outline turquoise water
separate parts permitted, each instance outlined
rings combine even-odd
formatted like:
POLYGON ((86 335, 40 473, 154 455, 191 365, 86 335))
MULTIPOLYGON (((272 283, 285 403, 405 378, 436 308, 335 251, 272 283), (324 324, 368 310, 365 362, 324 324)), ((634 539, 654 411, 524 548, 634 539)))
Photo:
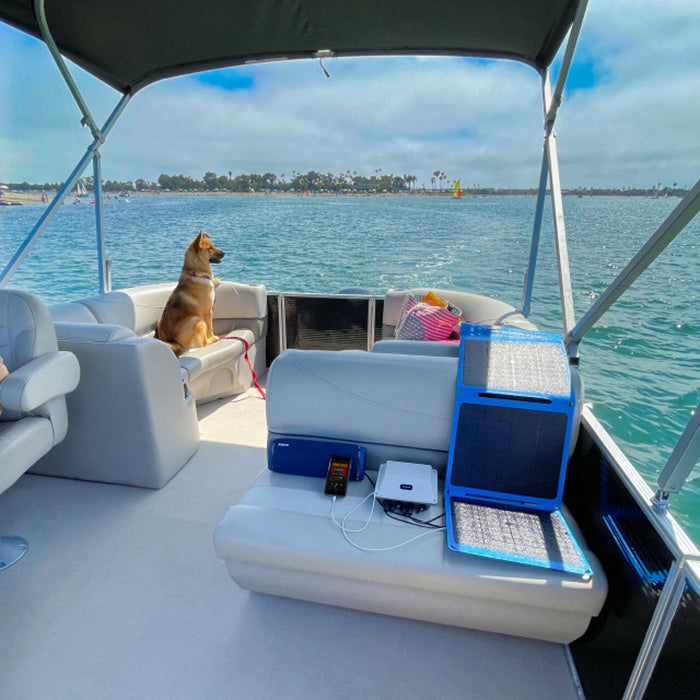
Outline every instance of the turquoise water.
MULTIPOLYGON (((269 290, 329 292, 356 285, 380 294, 390 287, 428 286, 461 288, 496 297, 517 306, 521 303, 523 274, 528 260, 534 197, 437 198, 387 197, 142 196, 124 200, 106 199, 104 215, 107 256, 113 259, 113 288, 177 279, 185 247, 200 228, 228 253, 217 271, 219 278, 266 284, 269 290)), ((652 485, 700 399, 700 281, 700 222, 695 222, 671 245, 586 338, 581 348, 581 367, 586 381, 586 400, 593 403, 595 413, 637 468, 652 485)), ((578 319, 677 203, 677 199, 565 198, 575 308, 578 319)), ((97 292, 93 206, 65 204, 10 284, 34 292, 48 304, 97 292)), ((535 282, 532 317, 543 329, 561 331, 552 226, 545 223, 535 282)), ((46 206, 0 207, 0 265, 4 265, 46 206)), ((700 542, 700 467, 672 503, 674 511, 696 542, 700 542)))

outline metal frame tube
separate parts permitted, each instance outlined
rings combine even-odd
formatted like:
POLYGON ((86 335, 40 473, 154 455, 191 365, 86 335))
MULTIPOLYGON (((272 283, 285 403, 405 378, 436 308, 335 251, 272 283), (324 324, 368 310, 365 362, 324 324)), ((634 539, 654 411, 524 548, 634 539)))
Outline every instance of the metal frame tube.
MULTIPOLYGON (((559 276, 563 328, 563 334, 566 338, 575 324, 575 315, 569 261, 560 179, 556 140, 556 133, 550 126, 545 135, 545 151, 547 155, 551 193, 553 219, 559 276)), ((549 112, 551 101, 551 91, 549 71, 544 71, 542 77, 542 96, 545 115, 549 112)))
POLYGON ((25 239, 0 275, 0 288, 5 287, 53 217, 64 200, 75 185, 104 139, 110 131, 130 100, 130 94, 124 94, 106 121, 102 131, 102 139, 94 139, 87 149, 85 153, 40 218, 30 233, 25 239))
POLYGON ((552 183, 552 201, 560 279, 560 291, 562 299, 562 309, 565 334, 574 322, 574 315, 563 212, 555 137, 553 129, 587 7, 588 0, 581 0, 573 20, 553 96, 550 93, 550 79, 548 70, 542 74, 542 96, 544 112, 545 139, 531 244, 529 262, 524 282, 522 313, 527 318, 530 312, 536 262, 538 252, 547 182, 550 175, 552 183))
POLYGON ((547 153, 546 148, 543 148, 543 152, 540 175, 538 191, 531 243, 529 262, 524 281, 523 297, 522 304, 522 312, 523 316, 528 317, 531 309, 532 295, 534 284, 534 278, 539 245, 548 177, 549 176, 547 153))
POLYGON ((569 344, 575 348, 581 341, 586 333, 597 321, 619 298, 688 224, 700 210, 700 179, 692 189, 675 208, 657 230, 617 277, 600 296, 572 330, 569 339, 569 344))
POLYGON ((278 345, 278 354, 280 354, 287 348, 286 335, 286 300, 284 294, 281 293, 277 295, 278 303, 278 332, 279 336, 278 345))
POLYGON ((562 98, 566 81, 567 80, 575 49, 577 44, 585 14, 587 8, 588 0, 581 0, 572 24, 562 63, 557 79, 553 96, 545 116, 545 124, 548 131, 553 127, 562 98))
POLYGON ((655 667, 672 622, 683 592, 686 580, 685 570, 685 559, 673 562, 657 604, 624 694, 622 700, 641 700, 644 694, 655 667))
POLYGON ((101 130, 97 126, 84 99, 52 37, 45 14, 44 0, 34 0, 35 15, 44 41, 83 116, 81 123, 89 126, 93 137, 93 141, 32 230, 19 247, 15 254, 0 275, 0 288, 4 287, 12 278, 16 270, 32 248, 62 203, 80 178, 92 158, 93 163, 99 278, 99 292, 109 291, 111 284, 111 275, 105 260, 104 251, 101 165, 99 149, 131 98, 128 93, 122 96, 101 130))
POLYGON ((109 274, 106 269, 104 240, 103 231, 103 212, 102 189, 101 162, 101 155, 98 149, 94 151, 93 158, 93 188, 95 200, 96 234, 97 238, 98 258, 99 293, 102 294, 111 290, 111 283, 109 279, 109 274))
POLYGON ((667 502, 670 493, 679 493, 700 458, 700 404, 698 404, 693 415, 684 430, 657 481, 659 489, 655 497, 655 502, 662 506, 667 502))
POLYGON ((80 110, 83 115, 82 123, 87 124, 94 138, 101 142, 104 142, 104 134, 101 133, 65 62, 53 38, 49 28, 45 13, 45 0, 34 0, 34 6, 35 14, 39 27, 43 39, 80 110))
POLYGON ((376 308, 376 301, 373 296, 368 299, 368 307, 367 350, 371 351, 375 341, 375 330, 376 308))

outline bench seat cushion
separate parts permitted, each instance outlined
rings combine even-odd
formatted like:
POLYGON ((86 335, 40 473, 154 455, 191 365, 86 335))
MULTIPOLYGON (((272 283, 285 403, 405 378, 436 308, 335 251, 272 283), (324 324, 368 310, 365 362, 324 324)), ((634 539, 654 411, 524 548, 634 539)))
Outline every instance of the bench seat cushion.
MULTIPOLYGON (((215 531, 215 546, 218 556, 223 559, 234 582, 249 590, 432 622, 565 643, 580 637, 603 605, 608 586, 600 564, 591 552, 585 553, 595 572, 591 578, 453 552, 446 547, 444 531, 434 532, 400 548, 384 551, 363 551, 346 542, 341 531, 330 520, 331 499, 323 494, 323 480, 264 471, 239 504, 230 508, 215 531)), ((370 548, 391 547, 426 531, 390 519, 380 510, 375 510, 371 523, 365 531, 350 536, 360 545, 370 548)), ((337 500, 336 515, 339 520, 371 491, 370 481, 350 482, 347 496, 337 500)), ((367 503, 346 523, 349 529, 363 525, 370 510, 367 503)), ((420 516, 426 520, 445 510, 442 501, 420 516)))
POLYGON ((264 348, 262 340, 257 345, 253 332, 247 329, 233 330, 230 335, 243 339, 223 338, 204 348, 199 348, 186 351, 179 359, 180 365, 186 373, 188 385, 196 397, 206 396, 208 400, 244 392, 251 386, 251 371, 245 359, 246 346, 242 339, 248 343, 248 359, 253 367, 257 367, 256 371, 260 371, 261 359, 264 363, 264 350, 260 358, 260 346, 264 348))

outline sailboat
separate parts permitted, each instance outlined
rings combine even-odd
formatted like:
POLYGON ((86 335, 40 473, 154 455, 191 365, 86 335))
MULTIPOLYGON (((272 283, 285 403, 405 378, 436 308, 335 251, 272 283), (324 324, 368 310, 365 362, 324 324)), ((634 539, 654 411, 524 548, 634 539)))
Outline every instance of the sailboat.
POLYGON ((453 189, 453 197, 456 198, 460 198, 462 197, 462 193, 460 184, 460 180, 459 179, 455 181, 453 189))
POLYGON ((81 203, 82 199, 87 193, 83 180, 79 179, 76 184, 75 191, 75 197, 73 203, 77 204, 81 203))

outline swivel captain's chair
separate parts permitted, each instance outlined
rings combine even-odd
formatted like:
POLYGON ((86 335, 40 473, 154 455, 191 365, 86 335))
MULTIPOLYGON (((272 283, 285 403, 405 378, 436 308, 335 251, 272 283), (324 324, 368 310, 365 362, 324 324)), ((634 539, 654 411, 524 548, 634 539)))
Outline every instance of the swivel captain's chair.
MULTIPOLYGON (((0 384, 0 495, 12 485, 41 457, 65 437, 67 429, 67 415, 65 395, 76 388, 80 374, 78 362, 73 353, 58 351, 55 330, 48 310, 42 302, 31 294, 10 290, 0 290, 0 353, 10 373, 0 384)), ((22 537, 0 537, 0 572, 13 564, 27 552, 28 544, 22 537)), ((3 502, 0 497, 0 514, 3 502)))

